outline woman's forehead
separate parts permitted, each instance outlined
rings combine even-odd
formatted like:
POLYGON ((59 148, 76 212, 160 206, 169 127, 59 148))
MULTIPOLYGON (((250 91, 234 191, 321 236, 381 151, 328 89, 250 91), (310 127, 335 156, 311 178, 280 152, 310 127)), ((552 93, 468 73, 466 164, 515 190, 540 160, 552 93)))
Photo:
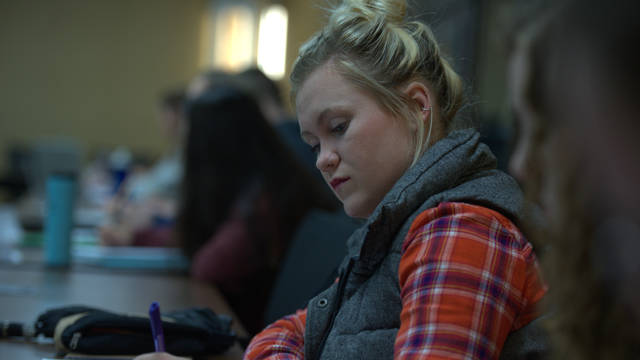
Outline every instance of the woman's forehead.
POLYGON ((314 70, 303 83, 296 97, 296 108, 298 112, 318 112, 323 111, 323 107, 329 106, 331 104, 339 103, 353 97, 352 95, 357 95, 358 90, 345 80, 343 76, 338 73, 333 66, 326 64, 314 70))

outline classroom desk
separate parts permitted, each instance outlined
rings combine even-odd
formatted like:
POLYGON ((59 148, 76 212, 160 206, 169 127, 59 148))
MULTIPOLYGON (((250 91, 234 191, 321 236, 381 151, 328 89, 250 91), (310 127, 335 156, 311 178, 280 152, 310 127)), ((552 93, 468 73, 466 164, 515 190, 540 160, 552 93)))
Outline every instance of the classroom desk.
MULTIPOLYGON (((163 310, 170 311, 194 306, 209 307, 218 313, 231 315, 233 319, 233 329, 240 334, 247 334, 220 294, 214 287, 197 281, 183 275, 159 274, 144 272, 85 271, 73 270, 53 270, 42 267, 0 266, 0 319, 21 322, 33 323, 39 314, 50 308, 75 304, 91 306, 119 312, 147 313, 150 302, 158 300, 163 310)), ((53 345, 28 343, 19 339, 0 339, 0 359, 10 359, 39 360, 43 358, 53 358, 55 354, 53 345)), ((235 345, 224 354, 210 358, 215 360, 238 359, 242 358, 242 350, 239 345, 235 345)))

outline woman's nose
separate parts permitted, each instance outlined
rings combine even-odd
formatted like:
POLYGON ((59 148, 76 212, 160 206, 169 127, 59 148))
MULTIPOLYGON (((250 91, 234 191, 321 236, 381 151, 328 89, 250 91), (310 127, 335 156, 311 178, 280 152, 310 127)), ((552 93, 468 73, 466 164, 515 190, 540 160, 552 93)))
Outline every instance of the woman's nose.
POLYGON ((339 162, 339 156, 335 150, 327 148, 322 149, 318 156, 316 163, 316 167, 322 172, 328 172, 335 168, 339 162))

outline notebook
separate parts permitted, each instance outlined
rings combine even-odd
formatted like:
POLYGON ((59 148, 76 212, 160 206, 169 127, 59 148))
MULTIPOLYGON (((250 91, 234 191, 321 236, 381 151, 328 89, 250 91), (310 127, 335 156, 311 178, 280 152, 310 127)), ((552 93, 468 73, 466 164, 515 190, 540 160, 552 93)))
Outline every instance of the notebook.
POLYGON ((189 261, 179 248, 167 247, 144 247, 122 246, 104 246, 99 244, 96 230, 91 229, 77 228, 72 233, 72 261, 75 263, 93 265, 111 268, 173 270, 181 271, 189 269, 189 261))

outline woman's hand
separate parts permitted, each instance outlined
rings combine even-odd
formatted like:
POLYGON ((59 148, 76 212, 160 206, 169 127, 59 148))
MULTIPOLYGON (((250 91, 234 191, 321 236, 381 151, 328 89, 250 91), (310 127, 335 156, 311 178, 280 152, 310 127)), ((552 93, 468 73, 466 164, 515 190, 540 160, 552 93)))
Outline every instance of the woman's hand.
POLYGON ((134 360, 188 360, 188 358, 174 356, 165 352, 155 352, 153 353, 149 353, 140 355, 134 358, 134 360))

